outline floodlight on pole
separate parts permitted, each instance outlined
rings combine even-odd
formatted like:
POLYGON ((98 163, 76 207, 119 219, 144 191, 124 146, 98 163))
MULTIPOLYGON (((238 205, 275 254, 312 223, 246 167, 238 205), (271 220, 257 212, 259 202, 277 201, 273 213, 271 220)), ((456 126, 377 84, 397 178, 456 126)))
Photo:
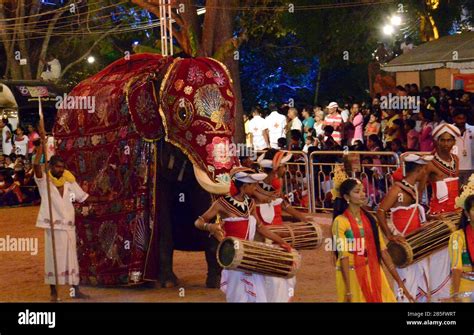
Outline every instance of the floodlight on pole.
POLYGON ((383 33, 386 35, 392 35, 394 32, 394 27, 391 25, 388 24, 383 27, 383 33))
POLYGON ((398 15, 393 15, 390 20, 390 21, 393 26, 397 26, 401 25, 402 21, 401 17, 398 15))

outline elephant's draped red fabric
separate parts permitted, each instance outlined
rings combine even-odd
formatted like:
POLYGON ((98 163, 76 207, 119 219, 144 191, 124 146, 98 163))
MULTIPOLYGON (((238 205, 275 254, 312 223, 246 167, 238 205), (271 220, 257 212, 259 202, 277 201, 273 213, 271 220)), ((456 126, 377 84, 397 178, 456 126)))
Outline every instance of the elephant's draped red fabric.
POLYGON ((58 111, 54 133, 57 154, 62 156, 84 190, 90 194, 109 198, 109 201, 77 206, 76 222, 81 283, 95 285, 129 285, 157 279, 159 222, 157 222, 157 178, 158 142, 164 137, 185 152, 189 159, 207 173, 212 180, 224 182, 228 180, 228 172, 236 162, 236 158, 229 155, 227 144, 232 142, 235 101, 230 77, 222 64, 208 58, 186 59, 176 59, 153 54, 140 54, 116 61, 100 72, 82 82, 70 92, 69 97, 92 98, 92 108, 75 105, 71 108, 64 104, 58 111))

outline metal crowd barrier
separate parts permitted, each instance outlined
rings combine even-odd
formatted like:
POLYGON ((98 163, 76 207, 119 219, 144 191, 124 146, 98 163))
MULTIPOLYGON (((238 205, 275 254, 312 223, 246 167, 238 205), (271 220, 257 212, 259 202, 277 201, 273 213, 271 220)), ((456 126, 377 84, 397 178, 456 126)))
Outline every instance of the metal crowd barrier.
POLYGON ((309 165, 310 179, 314 181, 312 184, 313 188, 311 194, 312 212, 319 210, 332 210, 332 199, 330 201, 327 195, 334 186, 333 182, 335 167, 349 161, 351 165, 352 171, 345 171, 351 177, 356 178, 362 181, 366 193, 369 200, 369 206, 374 208, 379 204, 385 193, 391 185, 393 181, 391 175, 400 165, 400 159, 396 153, 392 152, 351 151, 350 151, 316 151, 311 153, 309 160, 309 165))
POLYGON ((290 203, 293 207, 309 212, 312 212, 312 198, 311 200, 312 186, 311 177, 308 173, 309 160, 307 154, 302 151, 291 151, 283 150, 293 155, 291 162, 285 163, 286 168, 287 167, 283 183, 283 191, 287 196, 290 203))
MULTIPOLYGON (((334 186, 333 179, 336 166, 349 162, 352 170, 346 173, 352 177, 361 180, 369 201, 369 207, 375 210, 393 183, 392 173, 401 166, 403 167, 404 157, 410 153, 421 154, 431 154, 427 152, 407 152, 400 155, 394 152, 380 151, 376 152, 366 151, 314 151, 308 156, 304 151, 296 151, 282 150, 293 155, 293 161, 286 163, 287 170, 283 180, 283 192, 288 198, 293 207, 309 212, 324 211, 332 211, 332 200, 327 195, 334 186)), ((423 192, 422 198, 424 203, 428 203, 429 194, 427 185, 423 192)), ((259 150, 259 155, 265 152, 259 150)))

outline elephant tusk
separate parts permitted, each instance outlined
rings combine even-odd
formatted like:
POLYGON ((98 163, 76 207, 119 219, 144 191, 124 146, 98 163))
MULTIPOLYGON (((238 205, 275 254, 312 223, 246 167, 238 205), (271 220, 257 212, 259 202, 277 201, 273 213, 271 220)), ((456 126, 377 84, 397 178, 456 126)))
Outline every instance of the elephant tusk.
POLYGON ((211 180, 205 171, 193 164, 194 173, 196 178, 196 179, 201 187, 208 192, 212 194, 222 195, 224 194, 228 194, 230 190, 230 184, 220 183, 211 180))

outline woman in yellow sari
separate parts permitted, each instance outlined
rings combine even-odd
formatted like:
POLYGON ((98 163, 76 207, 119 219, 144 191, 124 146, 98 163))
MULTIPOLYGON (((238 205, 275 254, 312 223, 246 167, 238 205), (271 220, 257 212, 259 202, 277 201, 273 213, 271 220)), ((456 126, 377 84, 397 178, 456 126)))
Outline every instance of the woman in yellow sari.
POLYGON ((362 184, 359 180, 350 178, 343 181, 339 188, 339 197, 336 201, 332 228, 332 232, 335 243, 337 260, 336 265, 336 279, 338 302, 396 302, 395 296, 388 282, 381 265, 382 260, 409 301, 414 301, 398 275, 390 256, 387 251, 382 235, 379 230, 374 217, 362 208, 366 203, 367 199, 362 184))
POLYGON ((473 269, 474 243, 474 193, 466 197, 463 204, 464 210, 460 221, 459 229, 451 234, 448 248, 451 264, 451 273, 452 277, 451 284, 451 294, 455 301, 456 300, 461 297, 463 293, 467 293, 474 292, 473 269))

